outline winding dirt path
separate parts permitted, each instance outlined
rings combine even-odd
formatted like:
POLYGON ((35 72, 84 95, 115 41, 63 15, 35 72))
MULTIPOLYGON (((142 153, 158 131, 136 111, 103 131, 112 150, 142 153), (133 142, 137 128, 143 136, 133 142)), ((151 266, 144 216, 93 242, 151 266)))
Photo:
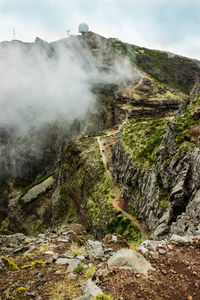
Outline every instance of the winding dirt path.
MULTIPOLYGON (((115 133, 120 133, 125 124, 127 123, 128 119, 128 111, 126 111, 126 119, 124 121, 119 127, 118 131, 115 133)), ((144 77, 141 73, 141 77, 140 80, 136 86, 135 85, 134 90, 138 88, 142 83, 144 78, 144 77)), ((129 103, 130 105, 130 101, 129 99, 129 103)))
POLYGON ((120 193, 119 187, 115 184, 112 176, 111 173, 108 168, 107 161, 105 153, 105 149, 101 141, 100 137, 97 137, 97 139, 99 146, 101 154, 104 167, 109 178, 111 184, 116 194, 115 198, 112 200, 112 204, 114 208, 118 211, 122 212, 124 216, 126 216, 138 229, 142 237, 142 238, 147 239, 149 237, 141 223, 135 219, 128 213, 121 208, 120 207, 118 203, 119 203, 121 199, 124 203, 124 200, 121 198, 120 193))

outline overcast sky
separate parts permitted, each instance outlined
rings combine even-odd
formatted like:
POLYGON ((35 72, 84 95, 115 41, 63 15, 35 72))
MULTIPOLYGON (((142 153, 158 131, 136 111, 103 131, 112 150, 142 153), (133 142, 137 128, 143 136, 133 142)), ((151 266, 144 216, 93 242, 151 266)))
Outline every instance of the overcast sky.
POLYGON ((123 41, 142 46, 169 51, 195 58, 200 59, 200 0, 0 0, 0 40, 12 40, 12 28, 15 28, 17 39, 24 41, 33 41, 38 36, 47 41, 52 41, 57 40, 66 36, 66 30, 70 29, 72 34, 78 34, 77 26, 82 22, 88 23, 90 30, 106 37, 116 37, 123 41))

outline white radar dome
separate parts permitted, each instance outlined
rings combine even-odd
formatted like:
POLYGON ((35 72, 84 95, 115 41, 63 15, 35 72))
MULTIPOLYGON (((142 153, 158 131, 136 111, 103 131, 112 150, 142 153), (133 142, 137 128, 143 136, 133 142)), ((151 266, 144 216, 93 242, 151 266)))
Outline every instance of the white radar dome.
POLYGON ((81 23, 78 28, 79 32, 81 33, 85 33, 89 32, 89 26, 85 23, 81 23))

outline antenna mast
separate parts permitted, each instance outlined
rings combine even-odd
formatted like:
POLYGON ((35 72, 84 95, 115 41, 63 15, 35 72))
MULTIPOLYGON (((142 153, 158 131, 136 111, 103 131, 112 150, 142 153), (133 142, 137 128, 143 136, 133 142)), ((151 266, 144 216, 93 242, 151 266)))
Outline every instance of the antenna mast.
POLYGON ((14 27, 13 30, 13 40, 16 40, 16 32, 14 27))
POLYGON ((70 36, 70 30, 68 28, 67 33, 68 39, 70 36))

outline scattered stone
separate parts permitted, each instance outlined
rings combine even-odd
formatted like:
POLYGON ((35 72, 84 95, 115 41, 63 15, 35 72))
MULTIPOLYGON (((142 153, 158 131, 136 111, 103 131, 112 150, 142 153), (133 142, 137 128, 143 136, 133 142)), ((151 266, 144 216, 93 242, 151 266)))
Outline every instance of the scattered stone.
POLYGON ((182 245, 189 245, 190 241, 187 237, 183 237, 178 235, 173 234, 171 238, 170 239, 171 242, 175 242, 182 245))
POLYGON ((44 253, 44 254, 48 255, 52 255, 56 254, 52 251, 46 251, 42 253, 44 253))
POLYGON ((84 260, 85 258, 85 256, 83 255, 79 255, 75 257, 80 260, 84 260))
POLYGON ((167 252, 165 249, 161 248, 159 248, 158 251, 159 254, 162 255, 166 254, 167 252))
POLYGON ((83 296, 80 297, 76 300, 90 300, 91 297, 94 297, 100 294, 103 294, 102 290, 90 279, 88 279, 86 283, 86 284, 83 285, 82 290, 83 296))
POLYGON ((77 276, 75 274, 71 272, 71 273, 68 274, 68 276, 73 278, 77 276))
POLYGON ((149 251, 156 252, 158 244, 161 242, 157 241, 147 240, 145 241, 140 245, 145 248, 149 251))
POLYGON ((76 259, 59 258, 58 258, 55 263, 58 264, 64 265, 68 264, 69 265, 67 271, 70 272, 74 270, 78 265, 80 262, 80 260, 76 259))
POLYGON ((44 239, 45 238, 45 234, 40 234, 39 233, 38 238, 44 239))
POLYGON ((116 242, 118 241, 116 240, 118 240, 116 235, 112 235, 111 241, 116 242))
POLYGON ((159 260, 159 254, 156 252, 152 252, 151 254, 153 259, 157 260, 158 258, 159 260))
POLYGON ((148 270, 153 270, 153 269, 150 263, 145 259, 143 255, 134 250, 128 249, 121 249, 111 257, 108 261, 108 267, 111 268, 115 268, 131 269, 138 273, 144 274, 147 275, 148 270))
POLYGON ((87 250, 90 259, 92 260, 101 259, 103 257, 104 253, 102 246, 102 243, 98 241, 96 241, 88 240, 89 248, 88 252, 87 250))
POLYGON ((58 242, 67 243, 69 242, 69 238, 67 237, 61 237, 57 239, 58 242))
POLYGON ((65 258, 58 258, 55 263, 58 264, 64 265, 69 263, 69 259, 65 258))
POLYGON ((19 253, 25 251, 29 249, 29 247, 22 247, 24 246, 21 247, 14 250, 13 251, 14 254, 19 253))

